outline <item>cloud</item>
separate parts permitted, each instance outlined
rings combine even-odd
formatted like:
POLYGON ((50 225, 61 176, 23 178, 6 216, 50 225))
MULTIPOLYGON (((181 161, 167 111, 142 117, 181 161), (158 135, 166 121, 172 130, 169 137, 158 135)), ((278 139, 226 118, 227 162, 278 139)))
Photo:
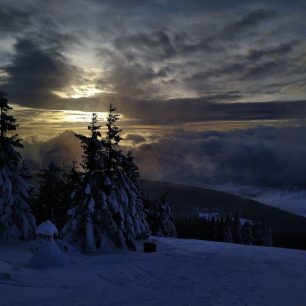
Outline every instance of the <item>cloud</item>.
MULTIPOLYGON (((225 53, 226 45, 229 41, 233 44, 233 40, 241 39, 244 35, 248 35, 250 31, 257 33, 257 27, 266 21, 270 19, 276 15, 275 11, 263 9, 257 9, 245 15, 235 21, 232 20, 225 23, 220 20, 219 25, 220 29, 215 30, 211 29, 210 33, 204 32, 204 37, 200 34, 197 42, 188 42, 190 39, 190 34, 184 33, 176 33, 177 41, 179 45, 178 47, 180 54, 188 55, 200 52, 207 56, 213 53, 217 53, 221 54, 221 55, 225 53)), ((199 29, 199 33, 203 32, 203 29, 201 32, 199 29)), ((238 17, 235 15, 236 19, 238 17)))
POLYGON ((302 215, 306 218, 306 212, 305 199, 306 193, 305 191, 283 190, 282 191, 276 190, 265 190, 259 193, 254 199, 258 201, 284 210, 288 210, 296 214, 302 215))
POLYGON ((280 79, 282 75, 280 72, 288 71, 290 67, 294 66, 295 58, 289 57, 293 52, 296 46, 302 44, 297 40, 293 40, 286 43, 282 43, 278 45, 271 46, 260 49, 250 49, 246 55, 237 55, 231 63, 227 63, 222 66, 198 72, 193 75, 186 78, 186 82, 193 82, 206 80, 212 78, 223 78, 230 77, 242 80, 251 79, 256 79, 259 77, 269 78, 273 75, 274 78, 280 79), (287 59, 283 57, 288 56, 287 59))
POLYGON ((139 145, 134 151, 143 176, 147 178, 168 181, 174 181, 194 185, 218 184, 251 185, 260 187, 287 188, 297 187, 304 189, 306 178, 306 164, 303 157, 306 153, 306 147, 304 140, 304 127, 298 128, 258 128, 225 132, 194 132, 178 131, 161 139, 157 143, 139 145))
POLYGON ((255 4, 250 1, 221 1, 217 4, 212 1, 196 1, 184 2, 152 1, 144 3, 139 1, 116 2, 86 1, 68 1, 59 5, 57 1, 45 2, 38 6, 35 1, 17 2, 4 0, 2 8, 3 20, 7 20, 7 30, 11 32, 9 41, 0 52, 4 64, 0 69, 0 80, 11 101, 22 105, 45 109, 67 109, 93 111, 105 111, 107 105, 112 99, 126 119, 137 119, 137 123, 145 125, 175 125, 208 121, 278 120, 305 117, 304 103, 305 99, 305 22, 298 2, 259 1, 255 4), (103 93, 94 94, 87 88, 93 88, 103 93), (74 90, 80 94, 79 99, 71 94, 74 90), (25 29, 18 29, 17 24, 25 29), (63 94, 58 96, 54 92, 63 94))
POLYGON ((289 211, 306 217, 306 210, 305 201, 306 191, 293 188, 288 189, 284 188, 284 189, 269 188, 253 186, 239 186, 237 185, 228 184, 224 185, 218 185, 210 186, 214 189, 219 190, 239 195, 246 198, 253 199, 260 202, 280 209, 289 211))
MULTIPOLYGON (((251 186, 259 188, 269 188, 287 190, 298 189, 305 190, 306 172, 306 162, 304 162, 306 153, 305 134, 305 124, 298 127, 261 127, 220 132, 214 131, 198 132, 191 130, 176 130, 164 128, 159 136, 154 138, 154 143, 151 137, 147 138, 135 133, 128 133, 126 140, 132 141, 138 145, 131 148, 136 157, 136 161, 140 168, 142 177, 156 180, 169 181, 201 186, 212 185, 222 186, 230 184, 236 186, 251 186)), ((68 164, 73 159, 81 160, 82 149, 78 140, 72 131, 66 131, 45 142, 32 140, 24 141, 23 157, 35 168, 46 166, 50 160, 60 164, 64 162, 68 164)), ((120 147, 125 151, 126 147, 120 147)))
POLYGON ((222 31, 221 36, 223 38, 229 38, 234 36, 234 37, 242 33, 248 32, 248 31, 253 29, 261 23, 270 19, 276 15, 276 11, 264 9, 260 8, 262 9, 257 9, 245 15, 239 20, 231 24, 230 24, 222 31))
POLYGON ((293 51, 295 47, 301 44, 299 40, 293 40, 288 42, 279 44, 279 45, 267 47, 262 49, 250 49, 246 57, 246 58, 251 61, 256 61, 260 60, 265 57, 282 57, 293 51))
POLYGON ((53 91, 58 91, 70 85, 75 78, 81 77, 81 73, 80 69, 70 64, 66 57, 53 47, 42 47, 38 45, 36 41, 29 39, 21 39, 16 42, 14 48, 15 52, 11 63, 3 69, 8 75, 4 86, 13 102, 16 102, 22 105, 38 107, 57 108, 60 106, 55 103, 59 100, 53 93, 53 91))
POLYGON ((234 101, 241 97, 234 92, 230 92, 223 95, 214 95, 193 99, 176 99, 168 101, 156 100, 144 102, 131 102, 126 105, 119 103, 117 108, 130 118, 138 119, 139 124, 171 125, 196 122, 210 122, 226 121, 231 122, 236 121, 259 120, 273 120, 296 119, 303 119, 306 115, 306 104, 304 100, 300 101, 282 101, 260 102, 253 102, 243 103, 234 101))
POLYGON ((0 9, 0 31, 1 35, 7 35, 13 33, 15 33, 21 30, 23 31, 23 30, 31 25, 31 23, 30 14, 17 8, 6 6, 1 6, 0 9))
MULTIPOLYGON (((194 23, 192 28, 187 19, 183 26, 170 18, 169 23, 160 25, 152 30, 146 27, 133 29, 131 34, 128 28, 113 39, 106 49, 103 45, 100 49, 100 57, 108 68, 102 75, 100 82, 102 86, 110 85, 110 89, 121 95, 131 97, 137 100, 141 99, 148 100, 162 99, 167 100, 182 97, 201 96, 216 93, 225 93, 231 89, 248 93, 252 87, 262 91, 262 85, 255 83, 263 77, 276 79, 281 89, 283 81, 279 74, 285 70, 287 74, 298 74, 293 70, 288 68, 295 66, 295 57, 289 59, 289 55, 299 43, 299 39, 294 37, 289 41, 279 41, 271 37, 271 41, 257 41, 266 31, 264 27, 265 23, 269 22, 271 32, 277 28, 279 23, 278 14, 275 9, 261 8, 250 10, 237 10, 236 14, 221 14, 217 25, 211 21, 194 23), (239 54, 238 50, 246 50, 245 55, 239 54), (218 83, 213 79, 218 77, 218 83)), ((141 5, 138 9, 145 10, 141 5)))
POLYGON ((117 57, 112 55, 108 63, 109 68, 108 72, 103 74, 103 76, 100 80, 100 85, 105 87, 110 86, 109 91, 115 92, 119 96, 124 96, 138 98, 147 98, 153 95, 153 93, 157 94, 159 91, 158 85, 154 84, 155 80, 160 77, 160 74, 156 71, 149 65, 137 62, 130 62, 126 60, 119 56, 117 57))
POLYGON ((161 61, 172 57, 176 55, 176 51, 171 42, 169 35, 164 31, 157 31, 149 33, 139 33, 116 38, 114 41, 114 47, 122 52, 126 59, 136 61, 140 59, 144 60, 157 61, 161 61))
POLYGON ((135 144, 143 143, 146 142, 146 138, 140 135, 136 134, 127 134, 126 138, 125 136, 124 139, 124 140, 128 141, 132 141, 135 144))
POLYGON ((37 170, 41 168, 47 167, 48 163, 52 161, 60 165, 60 166, 67 165, 74 159, 80 162, 81 158, 82 150, 79 140, 74 136, 74 132, 67 130, 56 136, 52 138, 47 141, 43 141, 34 139, 23 142, 24 148, 22 152, 24 158, 31 167, 32 170, 35 169, 37 170))

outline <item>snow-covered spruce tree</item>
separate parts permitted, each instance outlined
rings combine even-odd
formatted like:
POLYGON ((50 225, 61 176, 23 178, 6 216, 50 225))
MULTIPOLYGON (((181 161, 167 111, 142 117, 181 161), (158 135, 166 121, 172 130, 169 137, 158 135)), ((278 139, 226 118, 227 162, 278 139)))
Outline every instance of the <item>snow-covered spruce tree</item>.
POLYGON ((135 249, 134 241, 140 239, 146 238, 149 234, 149 228, 145 219, 144 208, 138 181, 139 173, 138 168, 134 162, 134 158, 129 151, 126 155, 118 149, 118 145, 122 138, 120 135, 121 130, 116 125, 116 123, 119 119, 119 115, 115 113, 116 108, 112 105, 110 103, 106 126, 107 127, 106 136, 104 140, 106 151, 106 161, 105 165, 107 177, 111 180, 112 186, 109 197, 110 208, 117 202, 121 208, 118 210, 116 203, 112 210, 113 210, 118 218, 119 216, 121 230, 124 233, 125 239, 118 243, 120 247, 135 249))
POLYGON ((273 246, 272 232, 270 227, 267 221, 263 220, 264 221, 254 221, 253 223, 253 227, 255 244, 265 246, 273 246))
POLYGON ((241 232, 242 236, 242 242, 243 244, 252 245, 254 240, 253 237, 252 228, 250 222, 245 222, 242 226, 241 232))
POLYGON ((236 243, 242 243, 241 225, 241 219, 239 215, 237 213, 234 218, 232 220, 232 225, 233 241, 236 243))
POLYGON ((63 230, 63 234, 66 239, 71 242, 75 242, 86 251, 93 251, 98 248, 105 249, 114 247, 135 249, 135 240, 147 237, 149 232, 147 224, 144 217, 143 207, 138 186, 133 181, 131 176, 126 170, 128 157, 116 148, 121 139, 120 134, 120 130, 114 125, 119 118, 118 115, 114 114, 115 108, 111 105, 109 110, 109 114, 107 120, 107 129, 106 138, 101 138, 100 127, 97 122, 97 115, 93 114, 92 122, 89 128, 91 133, 90 137, 82 135, 76 135, 81 141, 84 151, 82 164, 84 171, 80 187, 72 194, 76 206, 68 211, 70 217, 63 230))
POLYGON ((16 121, 14 117, 8 113, 12 108, 8 105, 8 101, 4 92, 0 91, 0 170, 0 239, 10 240, 21 239, 29 239, 34 235, 35 225, 35 219, 31 212, 28 204, 30 195, 30 187, 25 179, 26 175, 24 174, 20 164, 21 160, 21 155, 15 148, 22 148, 21 139, 19 139, 17 134, 10 134, 15 131, 17 127, 16 121))
POLYGON ((160 199, 156 200, 152 200, 148 198, 145 199, 145 203, 147 219, 150 229, 153 235, 159 236, 170 237, 176 237, 177 234, 174 222, 174 218, 172 212, 170 203, 167 197, 167 192, 165 191, 160 197, 160 199))
POLYGON ((233 222, 231 217, 227 215, 224 221, 223 236, 223 241, 226 242, 230 243, 234 242, 233 237, 231 225, 233 222))
POLYGON ((72 167, 65 167, 64 170, 65 193, 67 204, 68 209, 69 209, 75 206, 74 195, 75 191, 80 187, 82 181, 82 177, 83 173, 78 169, 76 160, 73 160, 71 166, 72 167))
POLYGON ((271 227, 268 222, 265 221, 263 226, 264 226, 263 244, 263 245, 268 246, 273 246, 272 230, 271 227))
POLYGON ((40 223, 48 219, 55 223, 58 228, 62 228, 67 220, 66 213, 69 208, 69 199, 67 199, 66 188, 64 177, 64 173, 63 168, 57 165, 53 162, 50 162, 47 168, 41 170, 38 176, 40 180, 39 188, 37 196, 32 206, 32 209, 38 223, 40 223))

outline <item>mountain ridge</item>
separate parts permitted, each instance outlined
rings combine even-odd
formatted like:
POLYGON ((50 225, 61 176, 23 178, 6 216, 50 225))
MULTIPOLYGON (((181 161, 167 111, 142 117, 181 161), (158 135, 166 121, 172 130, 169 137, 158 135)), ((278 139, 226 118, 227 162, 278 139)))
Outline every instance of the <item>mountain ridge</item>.
POLYGON ((142 180, 142 185, 145 193, 153 197, 157 197, 167 189, 168 198, 171 202, 174 215, 177 218, 196 215, 200 212, 210 212, 219 213, 223 215, 238 215, 242 218, 253 220, 266 220, 271 226, 273 235, 274 245, 284 247, 306 249, 306 218, 302 216, 249 199, 227 192, 206 188, 196 187, 168 182, 153 181, 147 180, 142 180))

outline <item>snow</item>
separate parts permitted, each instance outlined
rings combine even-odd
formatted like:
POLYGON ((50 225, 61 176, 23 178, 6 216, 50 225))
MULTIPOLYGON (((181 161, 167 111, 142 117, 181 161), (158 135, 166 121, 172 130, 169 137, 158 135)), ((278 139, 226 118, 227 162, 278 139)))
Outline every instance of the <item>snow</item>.
POLYGON ((86 195, 90 195, 91 193, 91 189, 90 184, 87 184, 85 189, 84 192, 86 195))
MULTIPOLYGON (((217 219, 222 216, 220 213, 216 212, 207 212, 203 211, 198 213, 199 218, 203 218, 208 220, 217 219)), ((249 219, 245 218, 240 218, 240 224, 243 225, 248 222, 249 223, 251 224, 253 221, 249 219)))
POLYGON ((45 240, 43 241, 39 241, 39 245, 37 250, 34 253, 32 257, 28 263, 27 262, 25 266, 30 268, 37 269, 47 269, 59 267, 64 266, 69 264, 69 260, 67 255, 63 252, 62 252, 57 244, 54 240, 45 240))
POLYGON ((56 227, 50 220, 46 220, 46 221, 40 224, 36 229, 36 232, 35 230, 36 235, 41 235, 49 237, 53 237, 58 234, 58 231, 56 227))
POLYGON ((109 253, 100 253, 93 256, 83 255, 75 251, 70 253, 69 257, 73 263, 66 266, 41 271, 24 267, 22 263, 22 257, 25 263, 31 254, 30 249, 31 243, 0 244, 0 293, 2 306, 67 305, 83 306, 112 305, 203 305, 207 306, 214 305, 305 305, 306 293, 305 289, 306 277, 306 251, 264 247, 247 246, 223 243, 167 238, 153 238, 149 239, 157 243, 157 253, 143 253, 140 243, 137 252, 120 251, 109 253))
POLYGON ((88 252, 95 251, 96 249, 96 244, 95 240, 94 231, 92 220, 92 216, 90 215, 87 216, 86 231, 86 249, 88 252))
POLYGON ((0 168, 0 192, 1 196, 0 201, 0 238, 6 240, 14 240, 23 239, 27 240, 33 237, 35 226, 35 221, 34 216, 30 213, 30 209, 28 203, 30 189, 30 185, 22 178, 22 174, 19 168, 8 163, 0 168))
POLYGON ((246 223, 248 223, 252 224, 253 221, 249 219, 245 218, 240 218, 240 224, 243 225, 246 223))
POLYGON ((91 213, 95 212, 94 211, 95 206, 95 202, 92 196, 89 198, 88 205, 88 211, 91 213))
POLYGON ((212 220, 214 218, 216 219, 220 217, 220 213, 216 212, 208 212, 202 211, 204 212, 199 212, 198 215, 200 218, 204 218, 208 220, 212 220))

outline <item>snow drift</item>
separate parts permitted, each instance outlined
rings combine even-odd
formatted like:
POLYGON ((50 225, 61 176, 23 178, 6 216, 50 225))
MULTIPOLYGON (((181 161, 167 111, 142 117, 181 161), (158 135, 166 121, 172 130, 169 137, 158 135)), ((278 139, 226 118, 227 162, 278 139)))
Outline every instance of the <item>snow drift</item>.
MULTIPOLYGON (((4 246, 0 245, 0 262, 7 262, 3 267, 0 263, 0 269, 5 269, 5 273, 10 273, 11 279, 1 278, 1 306, 42 305, 54 306, 79 305, 87 306, 108 305, 128 305, 132 306, 157 305, 203 305, 207 306, 216 305, 263 305, 294 306, 305 305, 306 261, 306 251, 301 251, 268 247, 259 247, 202 241, 165 238, 152 238, 158 244, 158 251, 154 253, 143 253, 139 244, 137 252, 118 251, 115 253, 91 256, 76 253, 70 255, 75 263, 61 268, 41 271, 28 268, 16 269, 15 252, 21 252, 20 248, 4 246)), ((22 244, 23 249, 29 248, 29 244, 22 244)))

